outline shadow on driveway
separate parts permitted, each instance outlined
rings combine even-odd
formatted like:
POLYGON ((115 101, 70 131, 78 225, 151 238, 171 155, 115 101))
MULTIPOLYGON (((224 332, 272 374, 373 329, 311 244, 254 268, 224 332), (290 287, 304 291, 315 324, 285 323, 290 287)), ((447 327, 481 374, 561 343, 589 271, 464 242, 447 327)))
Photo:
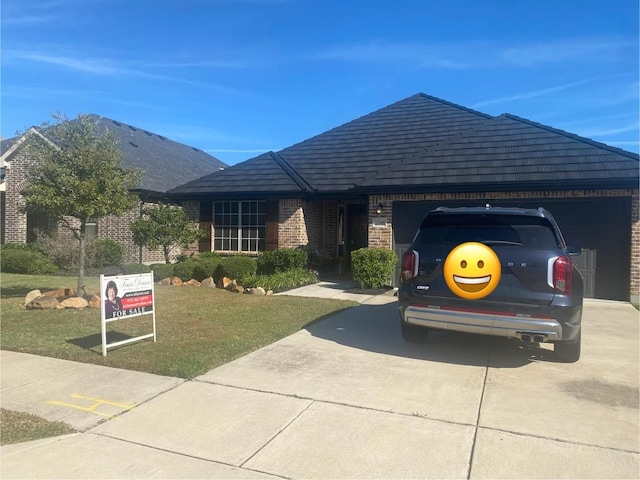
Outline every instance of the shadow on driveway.
POLYGON ((335 342, 339 344, 367 351, 402 357, 460 365, 489 366, 495 368, 517 368, 537 361, 554 361, 553 347, 548 343, 544 348, 534 345, 526 346, 517 340, 504 338, 445 331, 431 331, 425 343, 408 343, 401 337, 397 302, 380 305, 369 305, 365 304, 349 309, 322 321, 308 325, 306 329, 314 336, 335 342))

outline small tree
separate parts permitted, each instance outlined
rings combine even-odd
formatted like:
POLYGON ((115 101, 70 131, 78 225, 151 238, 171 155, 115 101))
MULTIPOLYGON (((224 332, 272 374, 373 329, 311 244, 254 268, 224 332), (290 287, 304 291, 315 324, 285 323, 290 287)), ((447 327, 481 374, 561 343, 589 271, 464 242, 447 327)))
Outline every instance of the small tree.
POLYGON ((141 246, 145 246, 152 250, 162 247, 166 264, 170 263, 170 253, 177 247, 187 248, 191 244, 201 238, 205 234, 197 226, 190 221, 182 208, 162 203, 143 208, 141 217, 130 226, 133 234, 134 244, 141 246))
POLYGON ((25 199, 24 212, 44 214, 66 226, 79 244, 79 255, 77 295, 82 295, 84 284, 84 275, 86 239, 85 235, 87 220, 95 220, 112 215, 119 215, 133 208, 138 202, 137 196, 129 192, 140 182, 143 171, 122 167, 123 154, 109 130, 100 131, 95 117, 80 115, 74 121, 60 114, 54 114, 55 124, 44 123, 41 127, 46 130, 30 131, 25 134, 24 146, 32 161, 27 170, 26 185, 22 192, 25 199))

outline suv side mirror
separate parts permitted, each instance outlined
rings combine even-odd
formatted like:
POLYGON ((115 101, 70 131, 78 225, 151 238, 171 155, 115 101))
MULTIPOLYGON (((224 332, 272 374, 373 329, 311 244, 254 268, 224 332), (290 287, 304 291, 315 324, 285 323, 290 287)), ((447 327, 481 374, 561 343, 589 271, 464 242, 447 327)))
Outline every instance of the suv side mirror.
POLYGON ((576 245, 569 244, 568 246, 567 244, 567 249, 570 256, 576 256, 581 255, 582 251, 581 247, 580 247, 576 245))

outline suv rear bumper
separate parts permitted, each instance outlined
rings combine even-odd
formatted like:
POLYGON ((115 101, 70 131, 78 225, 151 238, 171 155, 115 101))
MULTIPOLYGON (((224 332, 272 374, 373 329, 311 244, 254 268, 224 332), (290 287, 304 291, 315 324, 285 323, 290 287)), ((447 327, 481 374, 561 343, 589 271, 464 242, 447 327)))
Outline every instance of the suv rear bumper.
POLYGON ((400 306, 400 313, 402 320, 408 324, 429 328, 513 338, 518 338, 525 341, 550 342, 570 340, 575 338, 580 327, 581 307, 562 309, 561 314, 569 314, 568 318, 559 318, 553 315, 517 314, 502 312, 487 312, 448 307, 440 307, 417 305, 408 305, 404 307, 400 306))

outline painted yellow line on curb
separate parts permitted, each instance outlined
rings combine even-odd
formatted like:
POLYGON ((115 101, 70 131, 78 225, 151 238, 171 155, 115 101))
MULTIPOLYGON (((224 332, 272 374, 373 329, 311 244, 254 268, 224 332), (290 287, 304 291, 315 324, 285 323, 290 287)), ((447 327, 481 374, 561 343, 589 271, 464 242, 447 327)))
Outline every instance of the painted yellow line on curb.
POLYGON ((120 408, 126 411, 133 409, 136 405, 130 405, 108 400, 85 396, 80 394, 72 394, 71 398, 84 400, 88 400, 94 402, 91 406, 84 406, 60 401, 54 400, 47 402, 52 405, 61 406, 72 408, 78 410, 96 414, 110 419, 114 418, 116 414, 108 414, 97 411, 100 406, 106 405, 120 408))

